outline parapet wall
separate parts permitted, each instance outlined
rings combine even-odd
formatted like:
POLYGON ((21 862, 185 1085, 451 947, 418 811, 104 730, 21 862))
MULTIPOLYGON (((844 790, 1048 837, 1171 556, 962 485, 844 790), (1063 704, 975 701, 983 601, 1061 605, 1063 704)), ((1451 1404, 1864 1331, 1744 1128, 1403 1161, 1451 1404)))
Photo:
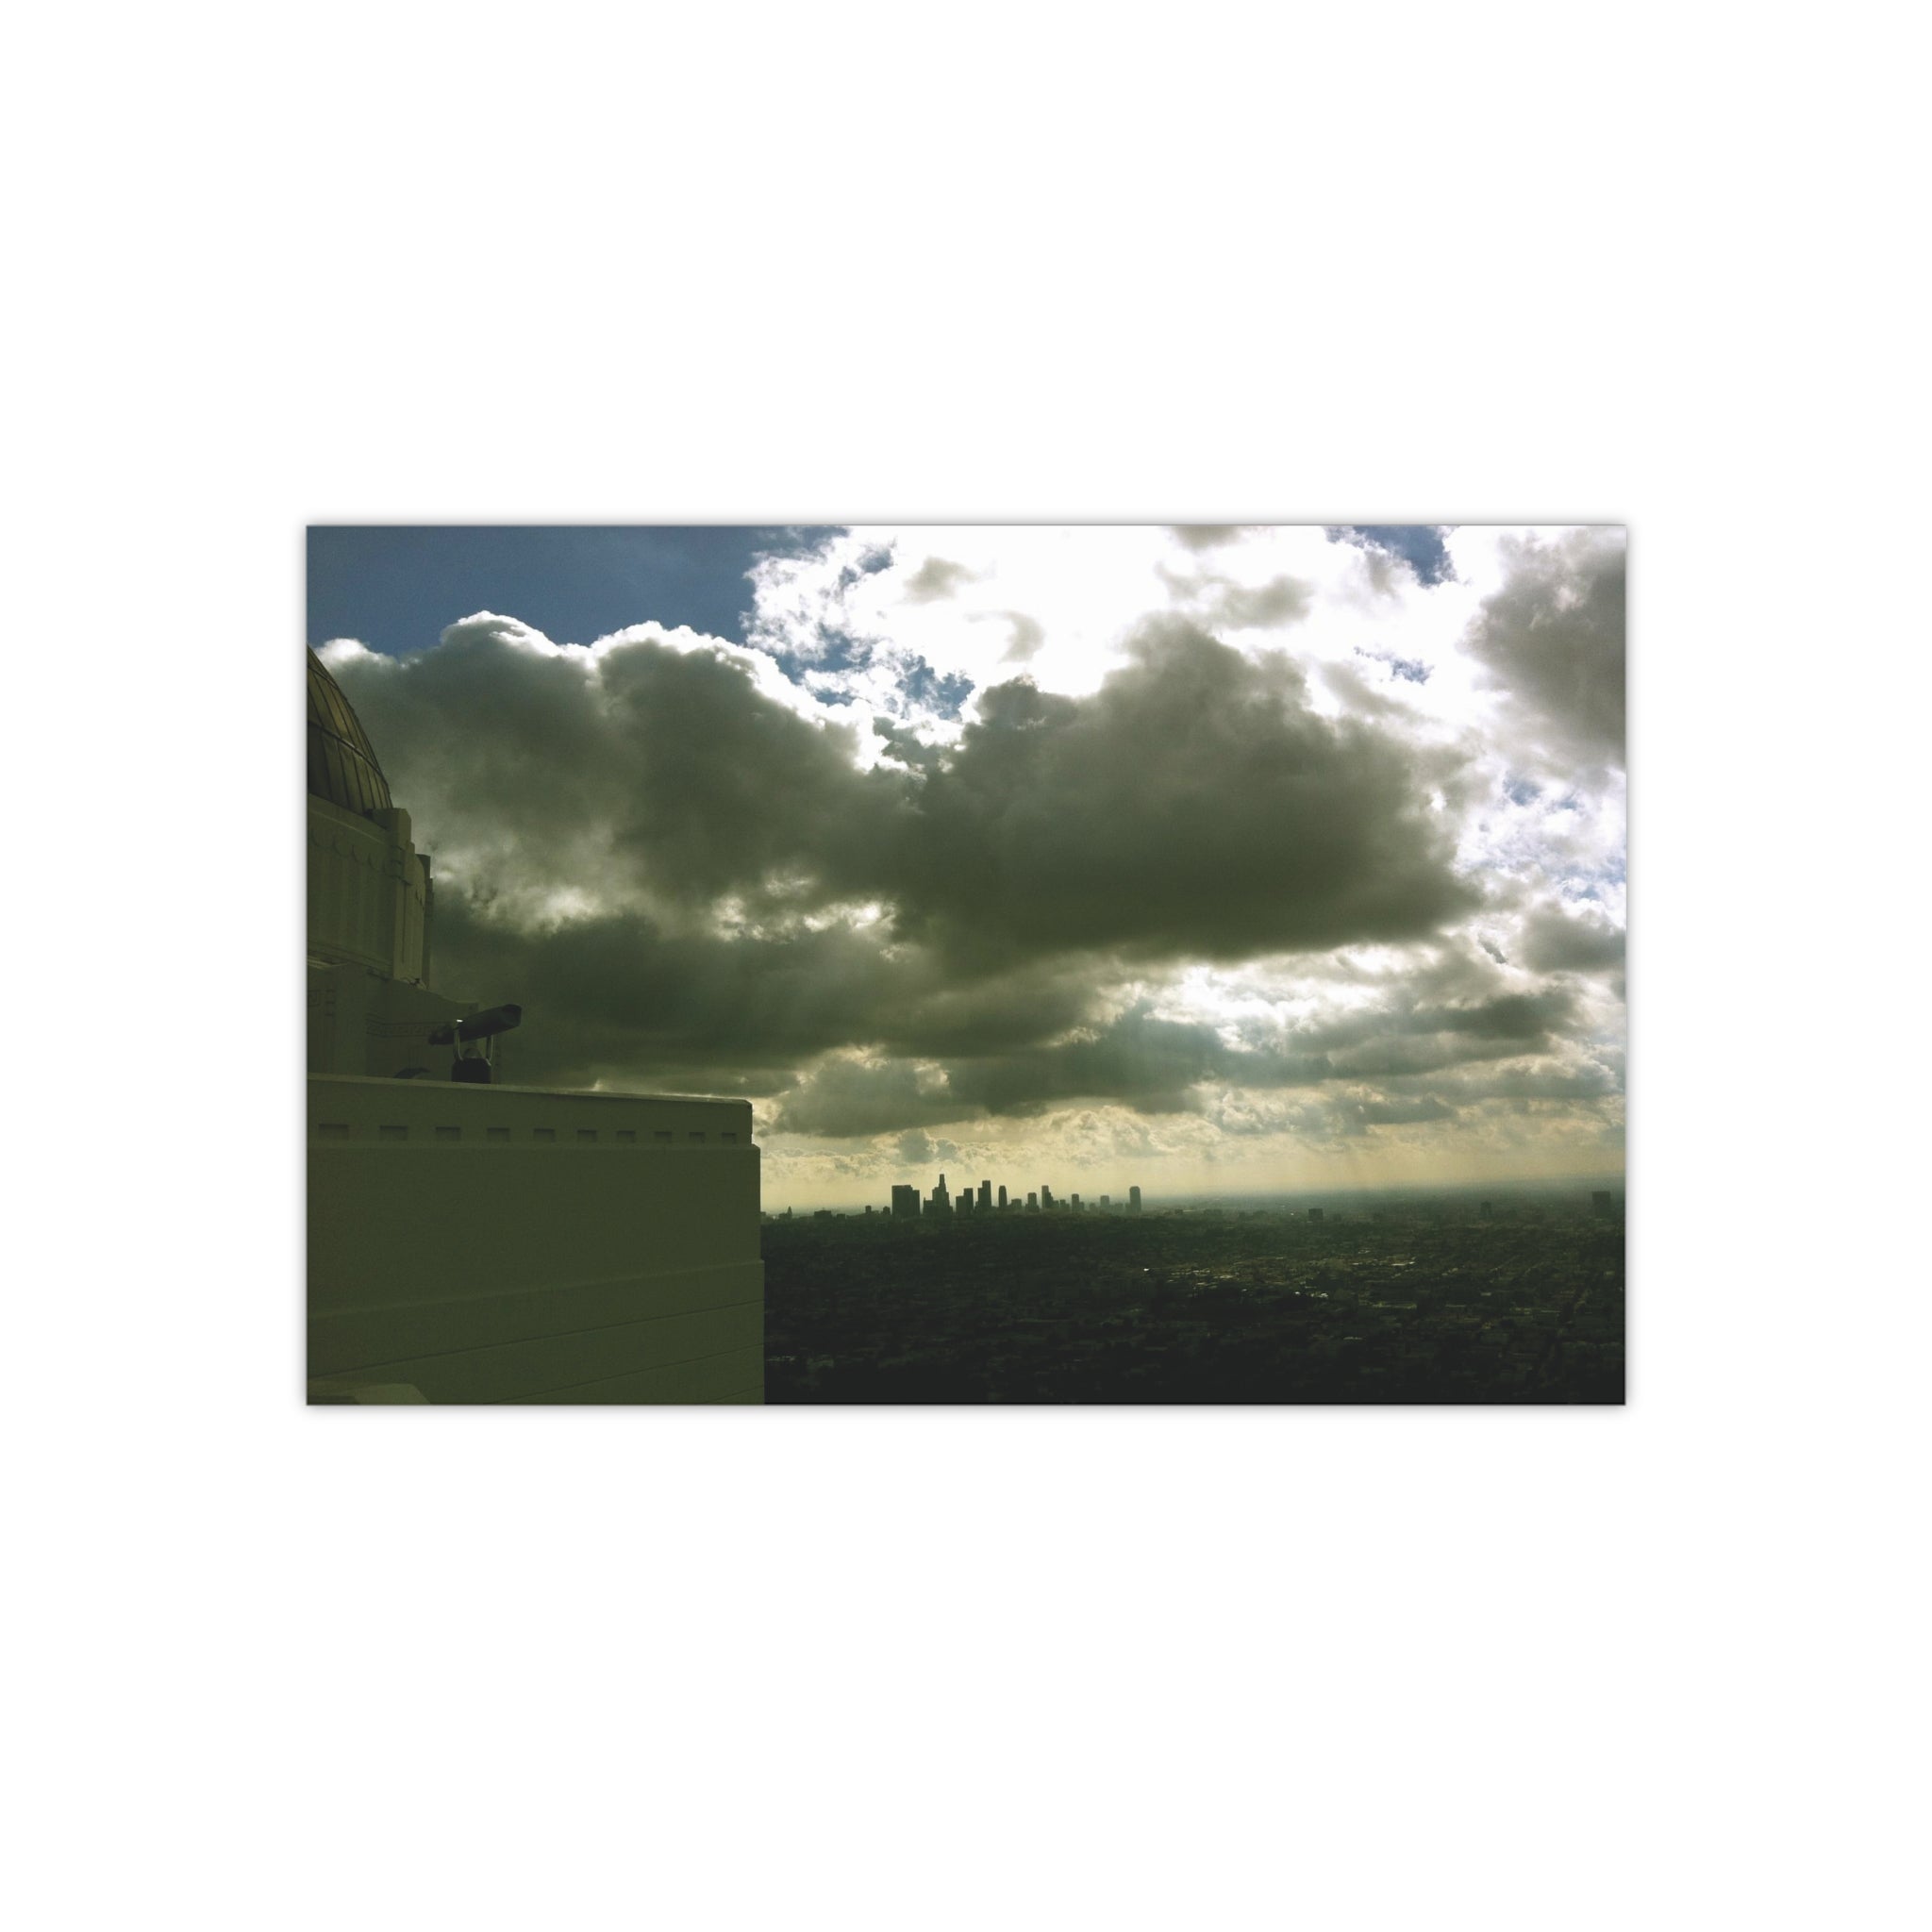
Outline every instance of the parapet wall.
POLYGON ((416 1388, 429 1403, 596 1403, 761 1402, 763 1391, 763 1276, 759 1256, 758 1166, 748 1103, 313 1074, 308 1082, 310 1400, 358 1401, 373 1389, 416 1388))

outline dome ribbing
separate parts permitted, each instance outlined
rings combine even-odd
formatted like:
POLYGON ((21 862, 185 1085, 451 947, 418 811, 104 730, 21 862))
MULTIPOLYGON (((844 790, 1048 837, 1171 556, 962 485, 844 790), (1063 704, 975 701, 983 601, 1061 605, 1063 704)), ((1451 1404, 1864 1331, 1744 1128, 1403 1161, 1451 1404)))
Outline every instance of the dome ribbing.
POLYGON ((308 653, 308 764, 309 794, 363 816, 391 807, 391 791, 370 741, 355 712, 325 666, 311 648, 308 653))

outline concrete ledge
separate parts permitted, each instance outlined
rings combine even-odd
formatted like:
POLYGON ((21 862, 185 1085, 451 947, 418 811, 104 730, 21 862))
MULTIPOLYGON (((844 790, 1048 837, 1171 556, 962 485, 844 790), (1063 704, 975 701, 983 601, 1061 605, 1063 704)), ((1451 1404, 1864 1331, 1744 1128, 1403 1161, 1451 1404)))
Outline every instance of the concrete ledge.
MULTIPOLYGON (((762 1367, 763 1302, 752 1301, 736 1307, 709 1308, 599 1328, 367 1365, 356 1379, 372 1384, 413 1386, 430 1403, 486 1403, 549 1399, 544 1391, 631 1381, 665 1391, 652 1399, 679 1401, 698 1399, 715 1384, 707 1363, 724 1355, 747 1355, 762 1367)), ((723 1388, 741 1388, 751 1378, 741 1371, 723 1388)), ((645 1399, 612 1396, 582 1399, 645 1399)))

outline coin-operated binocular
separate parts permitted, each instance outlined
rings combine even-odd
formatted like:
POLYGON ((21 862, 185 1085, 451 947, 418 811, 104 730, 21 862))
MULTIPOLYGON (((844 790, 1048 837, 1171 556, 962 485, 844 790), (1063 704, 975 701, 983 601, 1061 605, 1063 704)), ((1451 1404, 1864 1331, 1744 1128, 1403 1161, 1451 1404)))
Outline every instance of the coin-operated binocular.
POLYGON ((458 1082, 487 1084, 493 1078, 494 1039, 521 1024, 521 1006, 506 1004, 473 1014, 430 1031, 427 1043, 452 1047, 454 1056, 450 1077, 458 1082))

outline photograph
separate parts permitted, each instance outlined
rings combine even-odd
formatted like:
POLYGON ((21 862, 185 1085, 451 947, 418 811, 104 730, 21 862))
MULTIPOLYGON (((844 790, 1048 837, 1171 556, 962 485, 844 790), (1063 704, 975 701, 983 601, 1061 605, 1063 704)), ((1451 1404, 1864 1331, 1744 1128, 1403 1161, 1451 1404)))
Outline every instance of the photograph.
POLYGON ((1909 574, 1924 542, 1924 29, 1910 9, 590 7, 30 9, 13 37, 10 765, 19 927, 8 1495, 15 1826, 0 1902, 27 1932, 1886 1932, 1924 1924, 1923 1500, 1920 1046, 1914 1005, 1925 651, 1909 574))
POLYGON ((307 531, 307 1374, 310 1404, 1219 1405, 1621 1405, 1625 1393, 1626 530, 1616 525, 811 524, 755 525, 311 525, 307 531))

